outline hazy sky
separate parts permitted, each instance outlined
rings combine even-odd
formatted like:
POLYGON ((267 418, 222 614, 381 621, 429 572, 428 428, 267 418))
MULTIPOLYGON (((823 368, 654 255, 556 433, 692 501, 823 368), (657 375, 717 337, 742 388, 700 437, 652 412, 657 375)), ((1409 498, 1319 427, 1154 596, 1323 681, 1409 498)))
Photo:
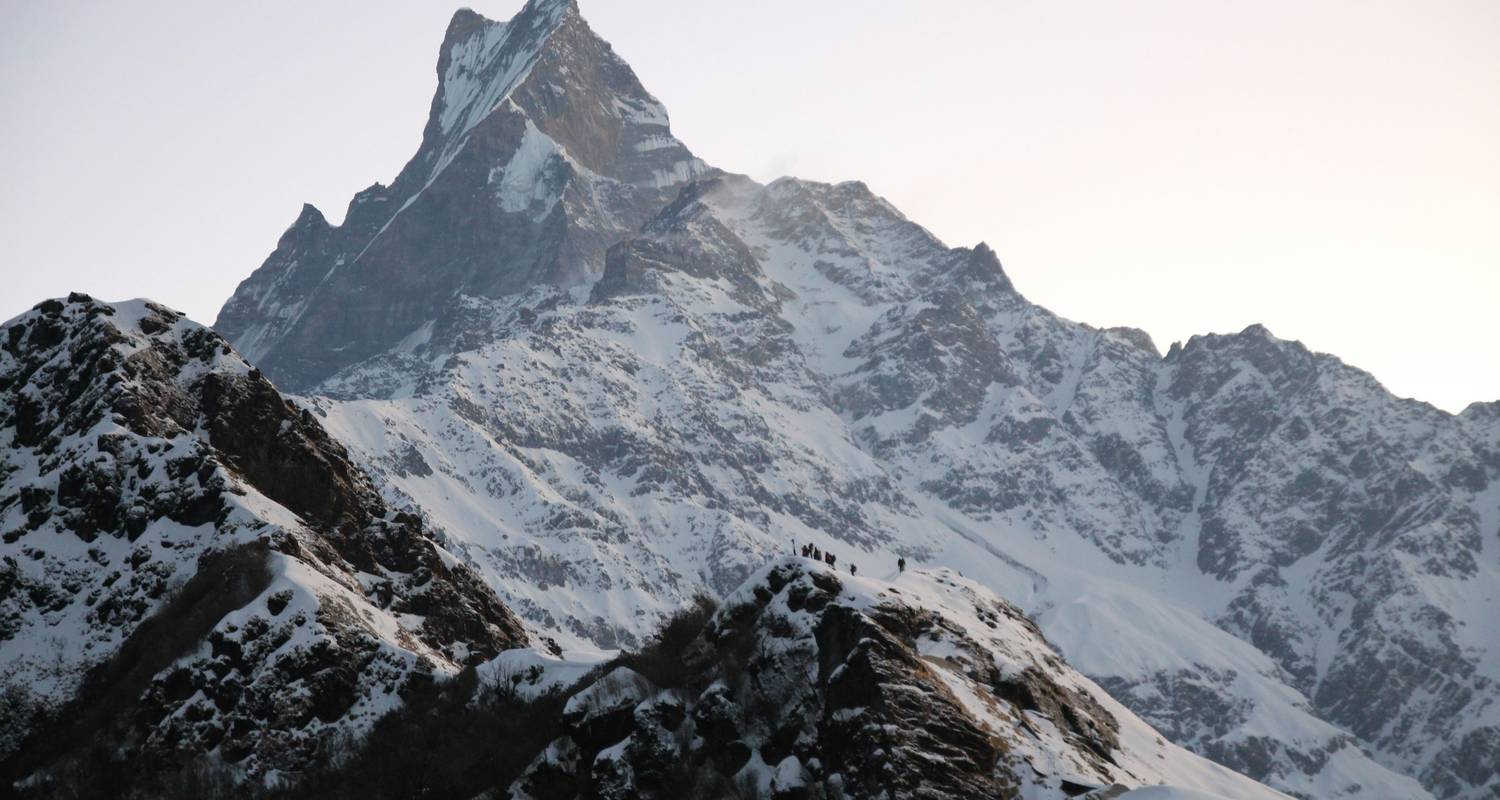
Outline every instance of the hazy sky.
MULTIPOLYGON (((1454 410, 1500 392, 1500 1, 1279 0, 1243 1, 883 0, 581 0, 583 13, 672 111, 675 131, 708 162, 766 180, 787 173, 820 180, 861 179, 952 245, 989 241, 1021 291, 1059 313, 1096 324, 1141 326, 1163 347, 1195 333, 1238 330, 1253 321, 1370 370, 1394 391, 1454 410)), ((436 48, 454 6, 442 2, 129 0, 0 0, 0 319, 75 288, 112 300, 149 295, 209 323, 237 283, 260 264, 306 200, 338 222, 352 193, 376 181, 389 181, 416 149, 435 83, 436 48)), ((508 18, 520 0, 473 2, 487 17, 508 18)))

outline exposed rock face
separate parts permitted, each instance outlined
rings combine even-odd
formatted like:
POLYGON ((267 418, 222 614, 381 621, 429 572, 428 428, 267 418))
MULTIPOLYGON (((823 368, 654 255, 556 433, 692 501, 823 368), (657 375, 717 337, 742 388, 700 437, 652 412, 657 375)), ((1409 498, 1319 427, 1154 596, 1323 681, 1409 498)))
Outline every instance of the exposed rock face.
POLYGON ((613 665, 575 688, 564 712, 565 734, 547 747, 508 791, 512 797, 546 800, 583 797, 948 798, 1064 798, 1114 786, 1169 783, 1209 790, 1227 799, 1282 796, 1165 743, 1154 731, 1064 664, 1020 610, 949 572, 904 575, 896 584, 852 578, 809 560, 788 558, 760 572, 738 590, 683 653, 681 667, 613 665))
POLYGON ((1479 797, 1500 787, 1500 772, 1476 765, 1454 769, 1460 755, 1500 732, 1491 709, 1500 694, 1493 629, 1475 628, 1495 612, 1493 589, 1498 577, 1492 552, 1500 529, 1500 497, 1492 435, 1470 415, 1455 417, 1419 403, 1392 399, 1372 377, 1254 327, 1237 336, 1198 338, 1167 358, 1166 405, 1179 409, 1188 473, 1198 475, 1197 566, 1237 590, 1220 612, 1219 622, 1277 660, 1327 719, 1400 758, 1438 794, 1479 797))
POLYGON ((536 285, 570 286, 598 278, 608 246, 630 234, 676 194, 676 186, 705 169, 670 132, 665 110, 639 83, 631 70, 584 22, 572 0, 538 0, 508 23, 493 22, 464 9, 454 16, 440 51, 437 91, 419 151, 389 187, 376 184, 353 199, 342 226, 332 228, 317 210, 307 206, 263 266, 242 284, 220 314, 216 327, 285 389, 305 389, 343 367, 385 351, 439 316, 457 295, 498 296, 536 285))
POLYGON ((1234 335, 1197 337, 1163 355, 1141 331, 1095 328, 1060 318, 1019 294, 989 247, 948 248, 860 183, 754 182, 703 168, 667 132, 665 115, 566 3, 535 2, 505 26, 461 12, 450 29, 423 149, 392 186, 361 194, 338 230, 308 211, 224 309, 218 326, 276 378, 310 395, 304 401, 367 468, 392 505, 420 515, 521 615, 573 647, 631 645, 696 591, 727 592, 793 541, 814 543, 868 569, 892 570, 896 556, 965 570, 1030 609, 1067 656, 1151 720, 1199 751, 1302 797, 1490 797, 1497 789, 1500 584, 1500 405, 1477 405, 1458 417, 1388 395, 1369 375, 1255 327, 1234 335))
POLYGON ((76 294, 65 301, 48 301, 0 329, 0 581, 0 667, 7 699, 5 775, 13 780, 103 734, 131 752, 190 755, 212 751, 249 772, 299 767, 329 736, 358 732, 395 703, 410 675, 453 672, 528 641, 522 625, 475 575, 438 547, 417 518, 392 511, 347 454, 310 415, 292 406, 218 334, 144 300, 110 306, 76 294))

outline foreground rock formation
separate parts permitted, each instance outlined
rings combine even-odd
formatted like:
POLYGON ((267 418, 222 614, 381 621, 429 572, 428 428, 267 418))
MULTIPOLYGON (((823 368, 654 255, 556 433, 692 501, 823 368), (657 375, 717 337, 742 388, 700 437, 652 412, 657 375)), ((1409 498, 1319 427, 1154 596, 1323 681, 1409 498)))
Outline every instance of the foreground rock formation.
POLYGON ((411 797, 708 799, 761 798, 1114 798, 1140 786, 1222 800, 1268 800, 1285 796, 1174 746, 1064 663, 1027 618, 991 592, 946 570, 890 576, 891 581, 852 577, 808 559, 785 558, 762 568, 717 609, 705 598, 678 613, 639 650, 602 661, 566 660, 515 649, 379 722, 361 753, 271 796, 339 798, 411 797))
POLYGON ((1283 796, 1163 741, 1154 731, 1065 664, 1021 611, 950 572, 904 575, 894 583, 848 576, 808 559, 787 558, 755 574, 682 650, 609 666, 573 692, 564 710, 564 730, 509 788, 510 796, 536 799, 586 797, 726 797, 824 798, 1071 797, 1117 787, 1164 784, 1203 789, 1225 798, 1267 798, 1283 796))
POLYGON ((394 706, 408 683, 455 672, 530 641, 522 625, 474 574, 436 544, 418 519, 391 509, 312 416, 292 406, 219 335, 149 301, 106 305, 78 295, 46 302, 0 329, 0 591, 0 666, 5 699, 0 756, 5 778, 65 779, 91 757, 170 764, 210 753, 250 777, 305 767, 333 737, 356 735, 394 706))

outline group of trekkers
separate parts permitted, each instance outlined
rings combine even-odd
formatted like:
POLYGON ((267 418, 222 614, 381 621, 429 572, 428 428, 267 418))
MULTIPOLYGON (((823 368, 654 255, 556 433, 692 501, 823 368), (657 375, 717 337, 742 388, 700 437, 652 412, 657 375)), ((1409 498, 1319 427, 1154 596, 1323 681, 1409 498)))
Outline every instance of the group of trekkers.
MULTIPOLYGON (((831 552, 825 553, 813 544, 809 543, 802 546, 800 550, 802 557, 822 561, 829 566, 836 569, 837 557, 831 552)), ((898 571, 905 572, 906 560, 903 556, 897 559, 898 571)), ((850 562, 848 566, 851 575, 857 575, 857 565, 850 562)))

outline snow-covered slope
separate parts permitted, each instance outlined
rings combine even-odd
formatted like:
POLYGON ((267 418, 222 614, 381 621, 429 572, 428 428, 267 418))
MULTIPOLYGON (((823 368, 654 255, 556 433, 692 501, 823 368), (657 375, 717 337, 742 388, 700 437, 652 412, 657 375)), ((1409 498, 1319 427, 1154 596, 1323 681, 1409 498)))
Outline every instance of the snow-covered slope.
POLYGON ((1158 785, 1129 791, 1115 796, 1122 800, 1222 800, 1220 795, 1185 788, 1162 785, 1158 785))
POLYGON ((392 187, 358 199, 338 231, 305 216, 223 310, 219 327, 246 347, 355 453, 392 504, 417 513, 519 613, 573 651, 633 644, 700 588, 725 593, 792 544, 811 542, 867 569, 889 570, 897 558, 959 570, 1024 607, 1084 671, 1176 741, 1278 788, 1307 797, 1489 797, 1500 784, 1500 608, 1500 412, 1484 404, 1456 416, 1391 396, 1368 375, 1254 326, 1234 335, 1196 337, 1163 355, 1141 331, 1095 328, 1060 318, 1021 296, 989 247, 949 248, 860 183, 756 182, 703 168, 666 134, 665 115, 568 3, 536 2, 503 26, 460 12, 442 49, 440 86, 422 151, 392 187))
POLYGON ((4 694, 0 771, 8 780, 69 769, 57 760, 84 751, 96 739, 136 758, 154 752, 167 760, 210 753, 256 776, 303 765, 329 738, 359 732, 392 707, 411 676, 452 673, 528 641, 520 623, 470 571, 434 544, 418 520, 390 509, 313 418, 292 406, 219 335, 149 301, 107 304, 78 295, 43 303, 0 329, 0 686, 4 694))

